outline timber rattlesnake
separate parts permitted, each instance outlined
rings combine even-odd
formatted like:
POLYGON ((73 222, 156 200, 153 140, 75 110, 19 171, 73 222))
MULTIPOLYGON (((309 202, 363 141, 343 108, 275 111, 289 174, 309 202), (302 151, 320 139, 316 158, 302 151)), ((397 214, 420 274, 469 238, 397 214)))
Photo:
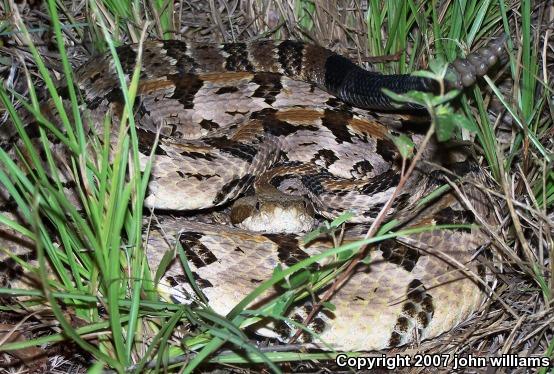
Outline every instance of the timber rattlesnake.
MULTIPOLYGON (((264 233, 170 217, 161 218, 160 224, 166 233, 176 235, 190 259, 195 276, 215 311, 225 314, 279 264, 290 265, 333 246, 325 238, 303 246, 296 231, 310 229, 317 215, 330 219, 345 211, 353 212, 352 222, 360 223, 347 230, 346 242, 363 236, 364 223, 371 223, 395 190, 400 178, 402 158, 389 135, 405 132, 418 147, 424 136, 410 130, 411 114, 377 113, 372 110, 395 110, 380 88, 401 92, 416 89, 425 91, 436 90, 435 82, 421 78, 370 73, 327 49, 294 41, 238 43, 215 46, 194 46, 178 41, 145 42, 138 94, 135 106, 143 162, 151 151, 156 156, 146 206, 157 209, 197 211, 227 205, 255 185, 258 194, 236 202, 230 220, 247 228, 276 227, 264 233), (155 150, 151 148, 157 130, 163 136, 155 150), (249 222, 251 215, 261 213, 261 222, 249 222), (296 197, 285 197, 278 191, 286 191, 296 197)), ((486 241, 480 230, 433 231, 382 242, 372 253, 370 266, 361 266, 332 299, 337 309, 318 313, 313 325, 316 331, 337 349, 366 350, 387 348, 433 337, 450 329, 477 309, 486 295, 469 273, 484 275, 484 268, 472 260, 475 253, 486 241)), ((452 192, 425 209, 416 209, 417 203, 442 180, 434 163, 442 164, 446 157, 434 141, 425 149, 423 162, 417 167, 387 214, 401 219, 409 226, 437 223, 467 222, 472 220, 452 192)), ((124 103, 110 55, 95 57, 76 71, 77 84, 97 131, 107 110, 119 115, 124 103)), ((466 59, 452 64, 458 78, 453 87, 468 85, 495 63, 503 45, 500 38, 466 59)), ((149 237, 147 248, 151 268, 155 269, 164 251, 173 245, 156 230, 149 237)), ((164 278, 176 299, 187 298, 176 292, 190 292, 178 264, 173 265, 164 278)), ((124 71, 128 77, 136 64, 137 46, 122 46, 117 51, 124 71)), ((485 221, 490 219, 485 196, 475 188, 468 187, 469 200, 485 221)), ((454 164, 455 171, 468 176, 479 175, 470 164, 454 164)), ((308 303, 292 309, 291 318, 297 319, 310 307, 308 303)), ((284 337, 291 335, 288 326, 280 323, 276 331, 284 337)))

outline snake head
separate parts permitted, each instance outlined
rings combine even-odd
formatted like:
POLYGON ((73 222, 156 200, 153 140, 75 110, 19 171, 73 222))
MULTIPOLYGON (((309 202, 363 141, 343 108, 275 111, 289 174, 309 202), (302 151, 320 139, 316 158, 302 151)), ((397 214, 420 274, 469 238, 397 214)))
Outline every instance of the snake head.
POLYGON ((294 196, 278 193, 271 193, 252 196, 248 196, 238 199, 233 205, 231 209, 230 218, 232 224, 243 229, 252 231, 270 233, 292 233, 305 232, 311 230, 315 226, 316 222, 313 205, 309 200, 301 196, 294 196))

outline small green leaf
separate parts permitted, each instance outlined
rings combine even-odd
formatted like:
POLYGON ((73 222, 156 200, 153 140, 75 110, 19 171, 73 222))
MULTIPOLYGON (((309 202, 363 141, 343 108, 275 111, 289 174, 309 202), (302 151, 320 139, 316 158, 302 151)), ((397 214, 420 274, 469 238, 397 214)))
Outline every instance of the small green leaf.
POLYGON ((354 249, 350 249, 342 252, 337 255, 338 262, 345 261, 351 258, 354 253, 355 250, 354 249))
POLYGON ((329 310, 330 311, 334 311, 336 310, 336 306, 332 303, 327 301, 325 302, 323 302, 322 305, 323 309, 329 310))
POLYGON ((434 96, 433 94, 425 92, 415 91, 410 91, 405 95, 409 97, 413 100, 413 101, 422 105, 426 105, 427 103, 431 101, 434 96))
POLYGON ((394 101, 401 103, 410 103, 415 104, 426 107, 428 106, 427 103, 432 99, 433 95, 429 93, 416 91, 410 91, 404 94, 399 94, 387 89, 383 88, 382 91, 387 95, 394 101))
POLYGON ((333 220, 330 225, 332 229, 333 228, 337 228, 343 224, 344 223, 348 222, 354 215, 352 212, 348 211, 344 213, 343 213, 333 220))
POLYGON ((418 70, 420 71, 416 71, 411 74, 413 76, 426 78, 434 80, 437 80, 437 78, 436 74, 426 70, 418 70))
POLYGON ((279 263, 278 263, 273 270, 272 278, 282 278, 283 269, 281 264, 279 263))
POLYGON ((394 228, 400 225, 403 222, 401 222, 396 219, 393 219, 381 226, 380 230, 378 231, 377 236, 385 235, 386 234, 394 228))
POLYGON ((370 254, 368 255, 361 260, 362 263, 366 265, 369 265, 371 262, 371 256, 370 254))
POLYGON ((447 69, 444 79, 449 81, 452 82, 456 82, 456 81, 458 78, 458 73, 453 69, 447 69))
POLYGON ((164 253, 162 258, 156 271, 154 279, 154 283, 156 286, 163 275, 164 275, 169 265, 174 258, 175 258, 176 248, 172 248, 174 249, 169 250, 164 253))
POLYGON ((404 134, 402 134, 398 136, 389 135, 389 136, 399 151, 401 155, 404 159, 408 159, 412 157, 414 148, 415 146, 411 139, 407 136, 404 134))
POLYGON ((291 290, 282 292, 274 303, 264 310, 264 312, 272 316, 277 317, 283 316, 291 304, 294 300, 295 296, 295 291, 291 290))
POLYGON ((446 184, 435 189, 427 195, 420 199, 417 203, 417 207, 420 207, 424 206, 428 204, 432 201, 443 195, 443 194, 451 189, 450 185, 446 184))
POLYGON ((310 278, 311 274, 309 270, 305 269, 295 273, 290 276, 288 282, 288 286, 293 289, 296 288, 300 287, 308 283, 308 281, 310 278))
POLYGON ((452 90, 443 95, 435 96, 430 101, 433 106, 437 106, 452 100, 453 99, 462 91, 456 90, 452 90))
POLYGON ((440 109, 439 112, 441 113, 437 115, 437 137, 440 142, 445 141, 450 139, 455 128, 463 128, 469 131, 474 132, 478 131, 476 124, 463 115, 454 113, 447 113, 449 111, 440 109))
POLYGON ((440 105, 435 108, 435 111, 436 115, 440 116, 441 115, 448 115, 453 114, 453 112, 452 107, 447 104, 443 105, 440 105))
POLYGON ((399 94, 394 92, 388 89, 384 88, 381 90, 388 96, 395 101, 400 102, 398 103, 407 102, 413 102, 413 100, 405 94, 399 94))
POLYGON ((322 226, 318 227, 312 231, 304 235, 303 239, 303 244, 307 244, 311 242, 313 240, 317 238, 321 235, 327 233, 331 231, 328 227, 327 227, 322 226))
POLYGON ((103 372, 104 364, 101 362, 98 361, 88 368, 87 373, 88 374, 100 374, 103 372))
POLYGON ((435 58, 430 60, 429 63, 429 69, 441 78, 444 76, 444 72, 447 66, 448 66, 445 60, 439 56, 435 58))
POLYGON ((458 126, 467 130, 471 132, 477 132, 478 128, 476 123, 465 116, 460 114, 453 114, 454 119, 458 126))
POLYGON ((448 140, 452 137, 453 132, 456 127, 455 119, 453 115, 438 115, 437 118, 437 130, 436 128, 437 139, 441 142, 448 140))
POLYGON ((351 211, 347 211, 336 218, 331 222, 319 227, 303 236, 303 243, 307 244, 318 237, 323 234, 327 234, 335 231, 344 223, 349 221, 354 215, 351 211))
POLYGON ((321 278, 321 273, 319 272, 314 272, 316 273, 311 273, 309 282, 310 284, 314 284, 318 282, 321 278))

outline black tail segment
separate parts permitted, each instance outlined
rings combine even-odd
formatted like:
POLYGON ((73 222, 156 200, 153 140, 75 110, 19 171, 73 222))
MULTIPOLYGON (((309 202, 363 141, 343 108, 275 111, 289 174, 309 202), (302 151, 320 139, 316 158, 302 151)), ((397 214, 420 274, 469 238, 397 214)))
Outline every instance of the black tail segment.
MULTIPOLYGON (((335 95, 345 102, 360 108, 375 110, 386 110, 399 109, 399 105, 394 105, 390 98, 381 90, 385 88, 397 93, 403 93, 414 90, 423 91, 435 91, 436 82, 429 79, 411 76, 412 75, 386 75, 374 72, 370 72, 361 68, 346 58, 339 55, 333 55, 328 58, 325 65, 325 86, 329 92, 335 95)), ((413 108, 410 106, 405 106, 400 109, 408 109, 413 108)))
MULTIPOLYGON (((415 106, 407 105, 400 107, 393 102, 381 89, 385 88, 399 94, 414 90, 430 92, 437 92, 438 86, 436 82, 426 78, 416 77, 409 75, 384 75, 379 73, 366 71, 358 66, 348 59, 339 55, 333 54, 327 58, 325 65, 325 79, 324 86, 331 94, 335 95, 344 101, 357 107, 374 110, 422 109, 415 106)), ((497 62, 503 51, 503 45, 507 35, 493 39, 484 47, 464 58, 457 59, 451 64, 449 69, 454 73, 455 81, 449 83, 447 89, 460 89, 470 86, 475 83, 477 77, 482 76, 497 62)))

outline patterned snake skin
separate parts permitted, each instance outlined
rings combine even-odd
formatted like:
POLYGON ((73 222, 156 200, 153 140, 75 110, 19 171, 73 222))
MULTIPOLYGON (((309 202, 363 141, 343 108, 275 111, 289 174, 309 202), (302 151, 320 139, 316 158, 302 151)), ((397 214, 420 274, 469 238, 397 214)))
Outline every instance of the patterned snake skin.
MULTIPOLYGON (((290 266, 333 245, 325 238, 303 245, 300 231, 310 230, 320 217, 331 219, 349 210, 354 224, 346 230, 346 243, 360 238, 395 190, 400 178, 402 159, 390 136, 404 133, 419 147, 424 135, 414 130, 422 119, 403 108, 401 113, 377 113, 373 111, 397 109, 380 89, 387 88, 400 93, 412 90, 437 91, 435 83, 427 79, 401 75, 383 75, 363 70, 349 60, 326 49, 313 45, 290 41, 271 41, 197 46, 178 41, 151 41, 144 43, 140 81, 135 107, 142 163, 152 151, 155 157, 146 205, 157 210, 190 211, 193 219, 163 216, 148 237, 147 248, 150 267, 155 270, 165 251, 172 249, 175 237, 183 245, 198 283, 215 311, 224 314, 261 282, 270 277, 276 265, 290 266), (243 228, 201 222, 193 216, 196 211, 226 206, 235 201, 229 221, 243 228), (151 148, 157 131, 162 137, 156 149, 151 148)), ((388 348, 431 338, 451 329, 477 309, 486 296, 475 276, 484 276, 484 268, 473 258, 486 239, 478 229, 451 231, 437 230, 383 242, 371 251, 371 265, 362 265, 331 300, 337 309, 318 313, 311 327, 336 349, 367 350, 388 348)), ((425 209, 416 208, 419 200, 445 181, 436 164, 446 165, 466 180, 481 180, 478 170, 468 162, 450 162, 440 144, 432 142, 426 147, 422 160, 387 214, 412 227, 434 223, 469 223, 475 219, 452 192, 444 195, 425 209)), ((97 56, 76 71, 76 80, 94 128, 98 130, 106 111, 120 116, 123 100, 111 55, 97 56)), ((504 39, 492 40, 487 46, 450 66, 456 78, 449 88, 469 86, 498 60, 504 39)), ((167 272, 163 282, 172 299, 189 302, 192 292, 177 261, 167 272)), ((484 194, 466 182, 469 201, 484 221, 492 221, 484 194)), ((284 340, 292 334, 289 324, 261 322, 258 331, 284 340)), ((122 46, 117 51, 127 77, 135 66, 138 46, 122 46)), ((310 301, 292 308, 289 317, 299 321, 310 309, 310 301)), ((3 137, 5 146, 16 142, 9 130, 3 137)), ((60 93, 64 98, 68 91, 61 88, 60 93)))

